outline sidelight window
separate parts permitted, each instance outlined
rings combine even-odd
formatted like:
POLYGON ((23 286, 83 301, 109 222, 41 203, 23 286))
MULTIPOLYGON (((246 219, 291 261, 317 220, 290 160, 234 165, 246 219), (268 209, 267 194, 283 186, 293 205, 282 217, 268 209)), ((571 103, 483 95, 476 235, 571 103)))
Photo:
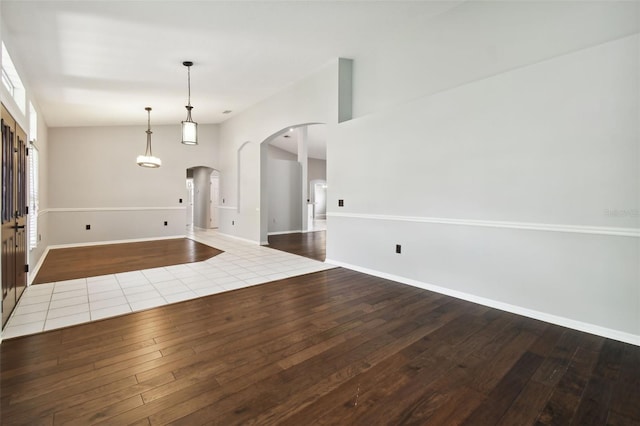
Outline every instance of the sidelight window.
POLYGON ((31 250, 37 247, 38 241, 38 224, 39 202, 39 196, 38 181, 39 175, 38 170, 39 156, 39 152, 37 148, 33 143, 30 144, 29 157, 29 249, 31 250))

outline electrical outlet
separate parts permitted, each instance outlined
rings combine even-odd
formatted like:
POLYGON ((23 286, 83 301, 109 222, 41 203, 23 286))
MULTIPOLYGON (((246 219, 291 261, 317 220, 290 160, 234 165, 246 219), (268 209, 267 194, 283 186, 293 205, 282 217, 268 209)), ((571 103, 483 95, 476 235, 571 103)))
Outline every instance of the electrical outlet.
POLYGON ((168 225, 168 221, 164 221, 164 226, 167 226, 168 225))
POLYGON ((235 225, 235 221, 232 221, 232 225, 235 225))
POLYGON ((344 205, 344 201, 343 199, 339 199, 338 201, 338 205, 339 207, 343 207, 344 205))
POLYGON ((183 200, 181 197, 179 200, 179 203, 182 203, 183 201, 183 200))
POLYGON ((396 251, 394 251, 398 254, 402 253, 401 252, 401 246, 400 244, 396 244, 396 251))
POLYGON ((91 229, 91 225, 89 224, 88 223, 85 227, 86 230, 90 230, 91 229))

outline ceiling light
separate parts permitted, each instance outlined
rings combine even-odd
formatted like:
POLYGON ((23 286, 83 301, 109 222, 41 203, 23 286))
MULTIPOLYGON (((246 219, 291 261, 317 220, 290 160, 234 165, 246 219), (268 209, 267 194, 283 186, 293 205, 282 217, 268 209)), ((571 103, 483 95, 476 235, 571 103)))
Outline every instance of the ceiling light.
POLYGON ((145 108, 148 114, 148 128, 146 132, 147 134, 147 141, 145 154, 137 156, 137 164, 142 167, 153 168, 157 168, 161 166, 161 161, 159 158, 152 156, 151 137, 152 133, 150 129, 150 112, 152 109, 150 106, 145 108))
POLYGON ((182 143, 186 145, 197 145, 198 142, 197 137, 197 123, 192 120, 191 111, 193 108, 190 103, 190 68, 194 63, 190 61, 184 61, 183 65, 187 67, 188 71, 188 105, 184 107, 187 109, 187 116, 186 120, 181 122, 182 124, 182 143))

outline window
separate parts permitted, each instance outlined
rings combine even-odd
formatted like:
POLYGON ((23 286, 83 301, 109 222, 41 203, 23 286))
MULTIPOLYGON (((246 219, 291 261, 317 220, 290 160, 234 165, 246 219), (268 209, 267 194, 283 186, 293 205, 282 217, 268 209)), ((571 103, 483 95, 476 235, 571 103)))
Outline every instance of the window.
POLYGON ((38 116, 33 104, 29 101, 29 141, 34 142, 38 140, 38 116))
POLYGON ((38 168, 39 160, 39 153, 37 147, 32 143, 30 144, 29 155, 29 249, 31 250, 37 247, 38 241, 38 223, 39 201, 39 193, 38 186, 39 172, 38 168))
POLYGON ((10 94, 23 114, 26 114, 26 96, 25 89, 7 49, 4 43, 2 43, 2 82, 3 84, 10 94))
POLYGON ((38 224, 39 202, 39 190, 38 186, 39 172, 39 152, 35 144, 37 139, 38 121, 38 116, 33 104, 29 101, 29 138, 31 142, 29 152, 29 239, 29 249, 31 250, 37 247, 38 241, 38 224))
POLYGON ((14 96, 14 92, 15 92, 13 84, 10 79, 3 67, 2 70, 2 83, 12 96, 14 96))

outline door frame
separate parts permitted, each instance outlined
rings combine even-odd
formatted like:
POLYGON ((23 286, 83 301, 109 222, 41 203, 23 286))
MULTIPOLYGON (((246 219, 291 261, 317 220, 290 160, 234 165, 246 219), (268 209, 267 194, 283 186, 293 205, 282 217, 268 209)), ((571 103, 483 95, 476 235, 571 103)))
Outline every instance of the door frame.
POLYGON ((1 108, 2 130, 2 188, 1 243, 2 265, 1 270, 2 292, 2 329, 5 326, 27 285, 28 251, 27 222, 27 202, 28 198, 27 175, 28 166, 27 161, 28 149, 26 133, 2 104, 1 108))

